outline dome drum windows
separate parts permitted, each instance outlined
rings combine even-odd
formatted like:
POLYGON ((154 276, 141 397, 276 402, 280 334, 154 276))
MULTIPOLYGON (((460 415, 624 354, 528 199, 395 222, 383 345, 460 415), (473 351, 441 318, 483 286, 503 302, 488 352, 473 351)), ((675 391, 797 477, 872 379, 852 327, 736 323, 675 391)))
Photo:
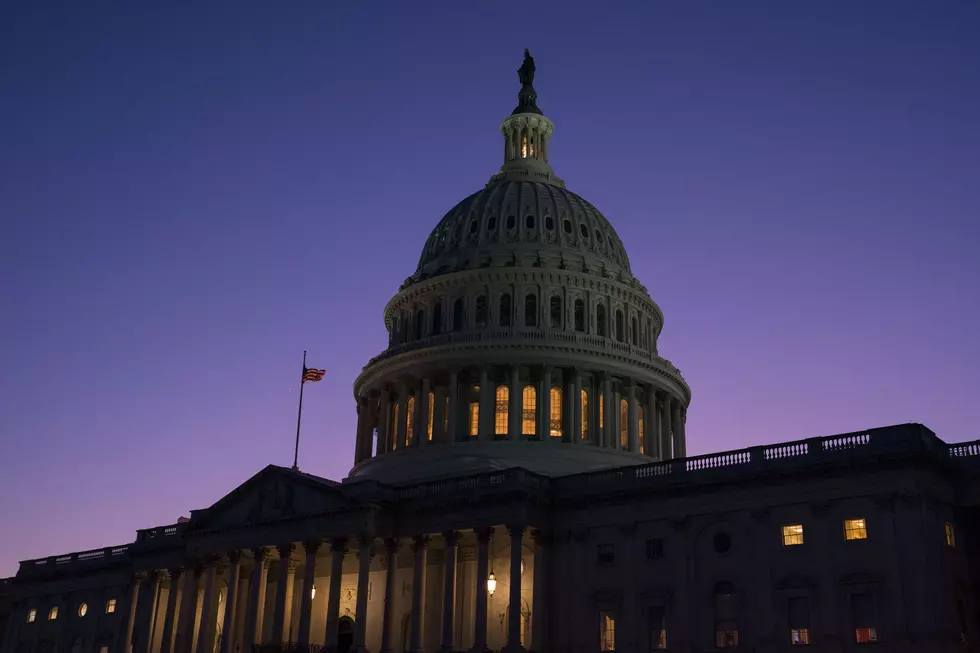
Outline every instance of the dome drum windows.
POLYGON ((623 311, 617 308, 615 316, 616 338, 617 341, 622 342, 625 340, 624 325, 624 318, 623 311))
POLYGON ((534 229, 535 225, 535 219, 533 215, 527 215, 525 218, 525 225, 527 229, 534 229))
POLYGON ((488 313, 487 298, 485 295, 481 295, 476 298, 475 307, 475 320, 477 328, 485 328, 488 323, 488 313))
POLYGON ((562 329, 562 298, 558 295, 552 295, 550 299, 550 327, 554 329, 562 329))
POLYGON ((499 305, 499 325, 508 327, 512 325, 512 298, 509 292, 501 295, 499 305))
POLYGON ((506 219, 506 229, 511 230, 515 229, 516 225, 516 219, 514 215, 508 215, 506 219))
POLYGON ((462 298, 458 298, 454 301, 453 308, 453 330, 457 332, 463 330, 464 326, 464 301, 462 298))
POLYGON ((435 304, 433 308, 432 336, 440 335, 442 331, 442 300, 440 299, 435 304))
POLYGON ((494 434, 497 436, 506 436, 508 432, 509 398, 509 388, 505 385, 500 385, 496 388, 495 397, 494 434))
POLYGON ((524 325, 527 327, 534 327, 538 326, 537 304, 537 296, 534 292, 530 292, 525 296, 524 309, 524 325))
POLYGON ((576 299, 574 302, 574 329, 579 332, 585 332, 585 305, 583 299, 576 299))
POLYGON ((606 310, 605 305, 600 303, 596 307, 596 326, 597 334, 602 337, 607 337, 606 310))

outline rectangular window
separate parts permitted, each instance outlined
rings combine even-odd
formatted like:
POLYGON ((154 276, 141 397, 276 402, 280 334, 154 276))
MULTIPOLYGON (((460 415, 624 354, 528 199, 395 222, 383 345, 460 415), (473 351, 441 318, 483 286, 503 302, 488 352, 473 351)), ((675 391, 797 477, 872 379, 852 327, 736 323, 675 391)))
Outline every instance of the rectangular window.
POLYGON ((434 407, 435 401, 435 396, 433 392, 430 392, 428 396, 428 408, 427 431, 427 437, 430 442, 433 438, 434 407))
POLYGON ((638 412, 638 429, 639 453, 645 455, 646 453, 646 446, 645 439, 646 441, 645 424, 645 411, 643 406, 640 406, 638 412))
POLYGON ((654 538, 646 540, 646 557, 649 559, 659 559, 663 557, 664 550, 663 539, 661 538, 654 538))
POLYGON ((589 408, 588 391, 584 387, 581 391, 581 415, 582 437, 582 441, 588 441, 590 437, 589 432, 589 408))
POLYGON ((805 597, 794 597, 789 599, 788 604, 788 620, 790 628, 790 637, 791 645, 810 645, 810 614, 809 599, 805 597))
POLYGON ((649 650, 667 650, 666 610, 664 606, 651 606, 648 611, 649 650))
POLYGON ((738 647, 738 630, 720 626, 716 627, 716 648, 734 648, 738 647))
POLYGON ((878 642, 876 628, 876 613, 873 594, 869 593, 856 593, 851 596, 851 602, 852 618, 855 630, 855 640, 857 644, 878 642))
POLYGON ((600 630, 600 651, 615 651, 615 614, 613 611, 603 610, 599 612, 600 630))
POLYGON ((51 608, 50 609, 48 615, 48 620, 56 620, 58 616, 59 607, 55 606, 51 608))
POLYGON ((479 422, 479 402, 474 402, 469 403, 469 436, 474 437, 478 436, 479 422))
POLYGON ((615 560, 615 553, 614 544, 609 543, 598 544, 597 551, 597 562, 600 564, 612 564, 615 560))
POLYGON ((856 518, 854 519, 846 519, 844 523, 845 540, 860 540, 867 539, 867 526, 864 518, 856 518))
POLYGON ((945 528, 946 542, 949 547, 954 548, 956 547, 955 531, 953 525, 949 522, 945 522, 945 528))
POLYGON ((802 545, 804 541, 803 538, 803 524, 782 525, 782 536, 783 546, 787 546, 802 545))
POLYGON ((106 603, 106 614, 113 614, 116 610, 116 599, 108 599, 106 603))
POLYGON ((28 611, 26 623, 33 623, 36 621, 37 613, 37 609, 32 608, 28 611))

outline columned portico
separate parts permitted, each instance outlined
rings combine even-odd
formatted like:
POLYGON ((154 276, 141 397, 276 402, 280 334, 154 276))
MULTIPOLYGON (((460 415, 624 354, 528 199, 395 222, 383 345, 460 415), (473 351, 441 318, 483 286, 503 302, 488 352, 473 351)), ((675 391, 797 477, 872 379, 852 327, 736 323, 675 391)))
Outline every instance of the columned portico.
POLYGON ((237 612, 239 608, 238 600, 242 553, 241 551, 231 551, 228 555, 230 565, 228 572, 228 587, 219 653, 232 653, 236 652, 235 643, 235 634, 237 630, 237 612))
POLYGON ((343 564, 348 548, 348 540, 345 536, 331 540, 331 563, 329 584, 325 634, 324 640, 327 650, 334 650, 338 637, 339 611, 343 564))
POLYGON ((321 545, 320 539, 304 541, 305 559, 304 575, 300 607, 299 622, 297 633, 297 642, 301 645, 310 644, 310 634, 313 598, 312 589, 315 583, 317 552, 321 545))
POLYGON ((454 643, 454 631, 456 600, 456 573, 457 547, 460 534, 456 531, 448 531, 442 534, 445 546, 444 561, 444 581, 441 650, 445 653, 450 653, 456 650, 454 643))

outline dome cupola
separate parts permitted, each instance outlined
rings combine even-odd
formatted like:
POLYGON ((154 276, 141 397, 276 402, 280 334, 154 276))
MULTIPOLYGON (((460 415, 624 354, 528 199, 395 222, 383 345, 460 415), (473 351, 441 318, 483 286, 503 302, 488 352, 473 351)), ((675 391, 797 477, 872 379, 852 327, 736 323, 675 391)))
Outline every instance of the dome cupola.
POLYGON ((632 274, 624 246, 609 221, 592 205, 566 188, 550 167, 548 152, 555 125, 539 109, 533 83, 536 63, 525 49, 517 107, 499 126, 504 142, 504 163, 483 188, 462 200, 441 219, 427 238, 417 267, 384 309, 389 347, 367 364, 353 387, 359 414, 355 464, 349 479, 370 478, 396 483, 455 474, 516 467, 551 476, 638 464, 686 455, 685 420, 691 392, 677 368, 658 354, 657 339, 663 326, 663 313, 632 274))

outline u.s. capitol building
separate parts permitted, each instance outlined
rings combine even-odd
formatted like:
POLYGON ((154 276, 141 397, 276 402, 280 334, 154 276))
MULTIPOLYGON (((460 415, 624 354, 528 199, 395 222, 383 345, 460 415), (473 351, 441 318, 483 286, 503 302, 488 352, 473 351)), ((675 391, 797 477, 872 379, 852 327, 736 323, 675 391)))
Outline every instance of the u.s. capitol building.
POLYGON ((554 126, 536 105, 533 59, 525 55, 517 109, 502 121, 503 165, 484 187, 461 201, 440 220, 425 242, 418 266, 384 309, 389 346, 368 363, 354 384, 358 418, 354 466, 342 482, 271 464, 207 509, 193 510, 189 520, 137 532, 135 542, 25 562, 0 591, 11 605, 0 653, 229 653, 251 649, 406 652, 524 650, 543 652, 650 651, 953 651, 980 650, 980 577, 977 562, 980 442, 948 445, 923 425, 907 424, 687 458, 685 422, 692 392, 678 369, 657 350, 664 314, 632 273, 624 245, 607 219, 554 174, 547 155, 554 126))

